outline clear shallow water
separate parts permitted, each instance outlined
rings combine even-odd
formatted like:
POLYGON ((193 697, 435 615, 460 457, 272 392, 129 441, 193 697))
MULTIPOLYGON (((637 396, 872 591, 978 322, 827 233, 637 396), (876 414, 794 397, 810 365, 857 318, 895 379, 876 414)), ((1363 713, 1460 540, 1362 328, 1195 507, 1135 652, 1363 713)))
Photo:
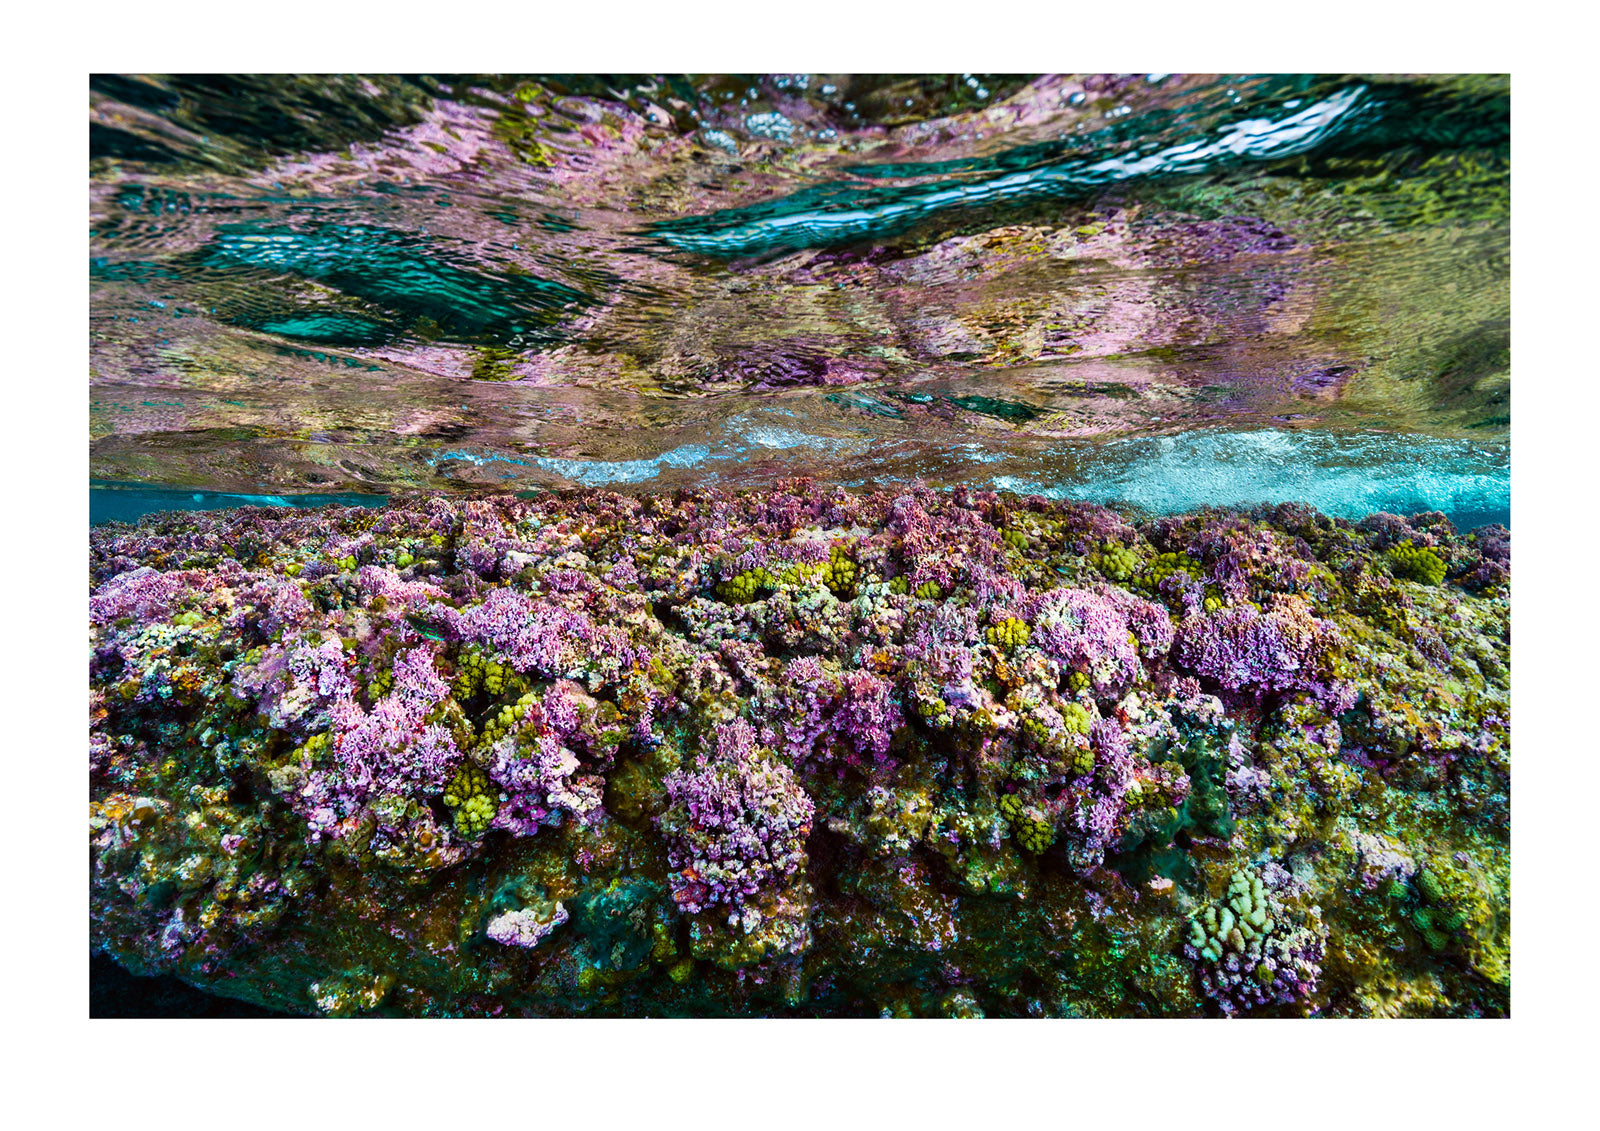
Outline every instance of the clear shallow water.
MULTIPOLYGON (((1339 515, 1427 508, 1503 522, 1509 499, 1509 83, 1497 77, 1242 76, 514 78, 169 78, 97 77, 91 84, 91 474, 100 481, 184 489, 170 499, 357 494, 484 487, 752 485, 798 471, 856 484, 920 477, 1168 509, 1295 498, 1339 515)), ((101 506, 134 506, 127 490, 94 492, 101 506)))

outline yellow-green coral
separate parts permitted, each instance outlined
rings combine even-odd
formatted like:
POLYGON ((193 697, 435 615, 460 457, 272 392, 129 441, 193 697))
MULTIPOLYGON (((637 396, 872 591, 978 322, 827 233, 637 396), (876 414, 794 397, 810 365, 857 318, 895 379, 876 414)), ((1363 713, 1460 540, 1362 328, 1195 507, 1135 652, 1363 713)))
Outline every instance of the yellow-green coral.
POLYGON ((1387 555, 1391 571, 1395 577, 1430 586, 1437 586, 1443 582, 1447 569, 1445 562, 1429 548, 1413 546, 1412 541, 1408 540, 1389 550, 1387 555))
POLYGON ((999 808, 1002 816, 1010 823, 1013 835, 1024 850, 1035 855, 1042 853, 1053 843, 1055 835, 1054 827, 1036 808, 1025 805, 1021 797, 1011 793, 1001 798, 999 808))
POLYGON ((492 746, 525 719, 536 698, 534 693, 528 691, 514 703, 502 707, 485 721, 480 741, 484 747, 492 746))
POLYGON ((1159 554, 1151 563, 1139 580, 1141 585, 1150 590, 1157 589, 1167 578, 1180 571, 1187 573, 1190 578, 1197 579, 1201 576, 1201 563, 1186 553, 1177 552, 1159 554))
POLYGON ((1091 561, 1103 575, 1112 580, 1122 582, 1128 581, 1138 573, 1140 566, 1140 559, 1134 551, 1117 543, 1105 542, 1098 553, 1091 555, 1091 561))
POLYGON ((914 594, 917 598, 927 600, 939 600, 943 598, 943 591, 938 583, 930 580, 922 583, 917 587, 914 594))
POLYGON ((480 347, 475 353, 470 376, 475 380, 501 382, 515 380, 517 375, 511 366, 522 356, 515 350, 500 346, 489 345, 480 347))
POLYGON ((853 595, 858 571, 858 565, 846 555, 843 547, 834 546, 830 552, 830 560, 819 568, 818 576, 823 583, 838 596, 847 597, 853 595))
POLYGON ((1233 873, 1226 898, 1221 903, 1209 906, 1189 924, 1189 941, 1203 957, 1213 962, 1219 962, 1225 949, 1244 953, 1247 944, 1271 933, 1275 925, 1267 910, 1263 882, 1260 876, 1243 871, 1233 873))
POLYGON ((1013 650, 1024 645, 1029 641, 1030 630, 1024 622, 1015 618, 1008 618, 989 628, 986 635, 990 643, 1013 650))
POLYGON ((1431 951, 1443 951, 1451 945, 1453 935, 1468 925, 1469 917, 1465 908, 1470 902, 1470 884, 1464 882, 1464 877, 1451 877, 1454 881, 1448 889, 1435 870, 1425 867, 1416 872, 1414 884, 1422 905, 1413 909, 1410 916, 1412 924, 1421 934, 1431 951))
POLYGON ((523 685, 523 681, 514 670, 474 648, 465 652, 457 662, 457 672, 451 685, 453 695, 459 701, 464 701, 483 691, 493 698, 503 695, 509 688, 514 689, 523 685))
POLYGON ((813 563, 792 562, 785 565, 775 576, 774 584, 790 587, 797 587, 802 585, 816 573, 819 567, 813 563))
POLYGON ((771 573, 764 567, 745 571, 728 580, 719 583, 714 587, 717 596, 731 603, 746 603, 754 599, 758 590, 776 588, 776 581, 771 573))
POLYGON ((936 726, 949 725, 948 704, 937 695, 925 692, 918 692, 913 698, 915 708, 920 716, 931 725, 936 726))
POLYGON ((451 810, 456 829, 467 838, 476 838, 488 829, 498 812, 498 798, 486 773, 478 766, 470 762, 464 765, 447 787, 443 797, 445 805, 451 810))

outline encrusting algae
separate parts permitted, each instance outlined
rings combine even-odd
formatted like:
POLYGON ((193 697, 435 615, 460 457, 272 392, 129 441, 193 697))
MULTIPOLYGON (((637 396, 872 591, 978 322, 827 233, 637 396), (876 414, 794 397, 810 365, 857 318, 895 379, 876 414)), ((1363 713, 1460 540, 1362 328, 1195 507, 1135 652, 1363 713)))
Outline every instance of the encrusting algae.
POLYGON ((385 508, 272 509, 160 515, 91 531, 90 812, 92 944, 121 963, 290 1012, 333 1015, 1484 1016, 1509 1012, 1509 533, 1496 526, 1461 535, 1438 514, 1335 520, 1298 505, 1135 520, 1106 508, 958 489, 850 492, 796 479, 757 493, 630 497, 606 492, 398 501, 385 508))

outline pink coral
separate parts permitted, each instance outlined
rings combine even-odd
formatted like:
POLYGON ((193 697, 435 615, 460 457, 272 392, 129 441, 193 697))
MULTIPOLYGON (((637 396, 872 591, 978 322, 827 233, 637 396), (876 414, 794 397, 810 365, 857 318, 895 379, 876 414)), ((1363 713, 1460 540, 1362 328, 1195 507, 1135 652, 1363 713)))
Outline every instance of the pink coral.
POLYGON ((1301 689, 1314 691, 1335 702, 1348 698, 1345 689, 1328 684, 1328 660, 1340 638, 1332 625, 1313 616, 1304 599, 1279 594, 1264 612, 1250 605, 1233 606, 1211 614, 1190 614, 1180 626, 1173 655, 1178 663, 1231 692, 1265 693, 1301 689))
POLYGON ((1154 653, 1164 653, 1173 641, 1173 630, 1167 610, 1119 590, 1104 586, 1093 589, 1055 589, 1040 595, 1028 604, 1033 621, 1030 643, 1069 670, 1085 673, 1098 694, 1111 694, 1143 677, 1138 646, 1142 645, 1154 653))
POLYGON ((837 673, 814 656, 803 656, 787 664, 781 685, 763 697, 760 709, 776 742, 796 762, 831 759, 836 745, 842 749, 847 762, 857 763, 865 757, 881 762, 886 758, 895 732, 905 723, 891 683, 863 669, 837 673))
POLYGON ((714 754, 698 756, 694 769, 677 769, 664 780, 672 806, 657 821, 669 842, 669 860, 676 871, 669 877, 675 902, 685 911, 696 912, 719 902, 737 907, 764 889, 778 885, 801 869, 815 807, 788 767, 756 744, 756 733, 747 721, 739 719, 715 727, 714 754))
MULTIPOLYGON (((584 646, 595 638, 595 629, 588 617, 542 601, 536 601, 513 589, 494 589, 481 604, 463 613, 437 607, 463 641, 486 643, 520 672, 530 672, 542 676, 566 675, 570 671, 582 667, 584 646)), ((614 652, 619 646, 606 635, 607 647, 614 652)))

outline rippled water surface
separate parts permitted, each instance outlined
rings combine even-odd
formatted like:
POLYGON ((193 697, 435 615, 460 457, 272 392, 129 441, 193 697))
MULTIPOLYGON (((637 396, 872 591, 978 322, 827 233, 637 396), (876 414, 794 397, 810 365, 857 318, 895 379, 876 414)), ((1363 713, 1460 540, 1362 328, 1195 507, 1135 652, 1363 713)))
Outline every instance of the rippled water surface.
POLYGON ((922 476, 1171 510, 1211 502, 1304 499, 1335 513, 1437 507, 1467 521, 1503 518, 1509 494, 1509 82, 1501 76, 809 76, 310 77, 98 76, 90 82, 91 474, 101 482, 227 495, 384 494, 403 489, 757 483, 796 471, 854 484, 922 476))

